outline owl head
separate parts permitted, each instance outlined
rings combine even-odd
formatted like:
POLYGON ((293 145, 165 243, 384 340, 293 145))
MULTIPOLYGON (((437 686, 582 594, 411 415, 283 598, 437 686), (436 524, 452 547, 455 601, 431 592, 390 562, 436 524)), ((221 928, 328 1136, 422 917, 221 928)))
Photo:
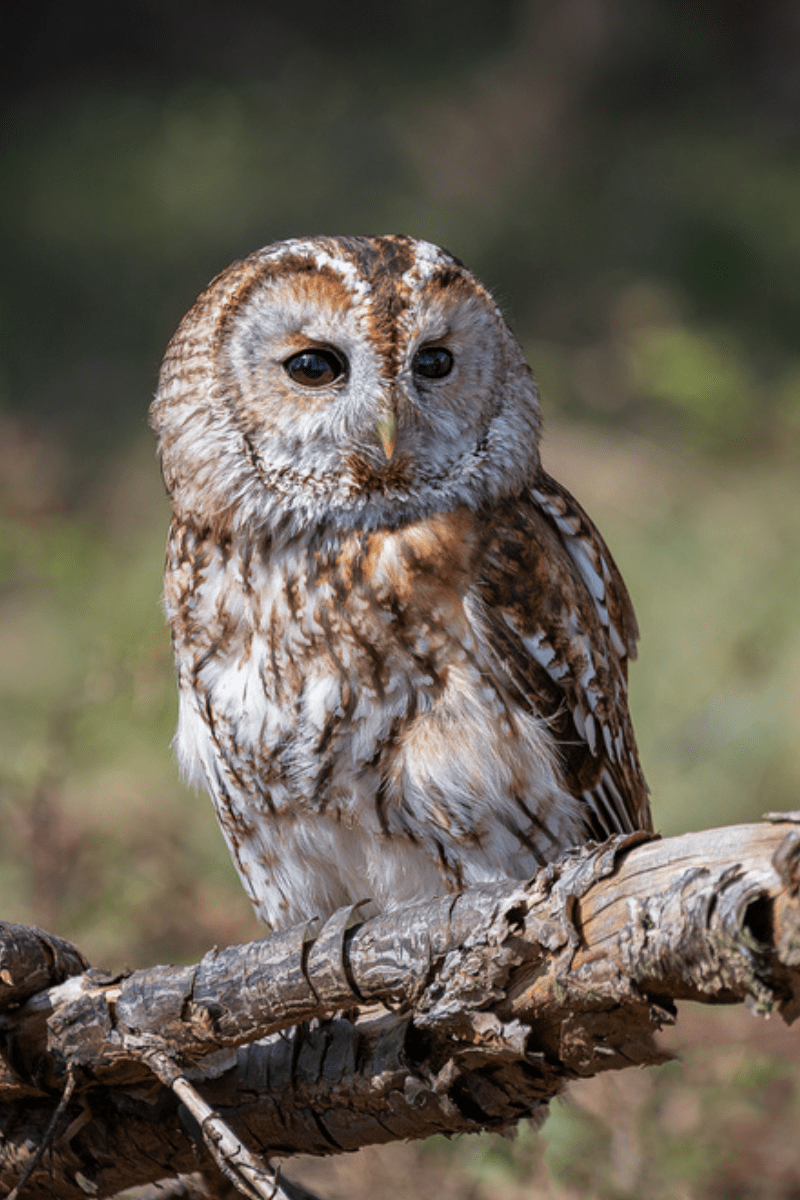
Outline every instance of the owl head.
POLYGON ((165 480, 177 514, 220 528, 283 531, 290 535, 323 524, 344 529, 390 527, 463 505, 473 509, 524 489, 537 470, 540 417, 535 384, 520 347, 488 291, 455 257, 429 243, 404 236, 319 237, 277 242, 233 264, 210 284, 180 325, 167 350, 150 418, 159 438, 165 480))

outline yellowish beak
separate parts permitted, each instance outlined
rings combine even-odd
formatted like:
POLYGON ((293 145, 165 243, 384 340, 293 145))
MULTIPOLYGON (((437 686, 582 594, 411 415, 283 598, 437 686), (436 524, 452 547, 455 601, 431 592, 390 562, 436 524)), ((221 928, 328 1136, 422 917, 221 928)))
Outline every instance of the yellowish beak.
POLYGON ((375 429, 384 451, 387 461, 391 460, 395 449, 396 433, 396 419, 392 410, 386 410, 385 414, 375 423, 375 429))

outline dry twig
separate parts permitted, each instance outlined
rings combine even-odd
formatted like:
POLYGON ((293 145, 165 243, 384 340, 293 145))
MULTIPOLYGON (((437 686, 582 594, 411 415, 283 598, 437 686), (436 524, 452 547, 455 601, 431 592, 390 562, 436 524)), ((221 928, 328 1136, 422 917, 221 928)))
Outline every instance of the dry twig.
MULTIPOLYGON (((487 886, 361 923, 349 909, 334 915, 315 938, 304 927, 207 956, 193 967, 156 967, 115 979, 89 970, 7 1009, 3 1017, 6 1058, 0 1062, 0 1185, 18 1178, 52 1114, 52 1098, 69 1070, 81 1069, 77 1095, 91 1116, 52 1148, 57 1194, 66 1200, 194 1169, 200 1130, 173 1093, 154 1086, 148 1063, 165 1062, 217 1116, 223 1108, 237 1145, 245 1139, 268 1154, 331 1153, 398 1138, 509 1127, 525 1116, 539 1119, 569 1078, 664 1060, 652 1034, 673 1018, 675 1000, 747 1004, 794 1020, 800 1005, 800 830, 794 813, 775 823, 733 827, 659 841, 639 834, 569 854, 528 883, 487 886), (335 1018, 335 1012, 359 1005, 363 1010, 356 1023, 335 1018)), ((50 1194, 40 1169, 27 1185, 25 1197, 50 1194)))

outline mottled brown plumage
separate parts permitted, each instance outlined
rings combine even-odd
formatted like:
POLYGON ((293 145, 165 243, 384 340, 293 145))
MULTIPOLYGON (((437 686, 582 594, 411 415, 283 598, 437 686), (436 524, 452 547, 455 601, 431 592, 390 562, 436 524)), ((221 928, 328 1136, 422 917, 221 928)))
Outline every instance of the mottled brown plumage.
POLYGON ((608 549, 583 509, 541 467, 538 450, 540 419, 535 385, 521 351, 486 289, 447 252, 408 237, 307 239, 275 244, 234 265, 215 280, 186 317, 167 351, 153 413, 174 514, 168 547, 165 598, 173 633, 181 701, 177 749, 187 777, 208 787, 241 878, 261 916, 275 927, 370 896, 383 908, 494 879, 528 876, 567 846, 651 824, 627 706, 627 662, 638 634, 630 600, 608 549))

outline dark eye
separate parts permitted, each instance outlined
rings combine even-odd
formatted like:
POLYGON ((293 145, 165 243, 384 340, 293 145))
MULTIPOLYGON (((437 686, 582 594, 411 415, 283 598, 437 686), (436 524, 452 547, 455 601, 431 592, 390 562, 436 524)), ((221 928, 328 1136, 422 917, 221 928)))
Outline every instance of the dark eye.
POLYGON ((344 374, 346 367, 344 359, 334 351, 326 348, 316 348, 302 351, 290 357, 283 365, 287 373, 293 381, 304 386, 316 388, 329 385, 344 374))
POLYGON ((451 372, 454 363, 453 356, 448 350, 440 347, 427 347, 419 350, 415 355, 413 361, 413 367, 414 373, 425 378, 434 379, 443 378, 451 372))

